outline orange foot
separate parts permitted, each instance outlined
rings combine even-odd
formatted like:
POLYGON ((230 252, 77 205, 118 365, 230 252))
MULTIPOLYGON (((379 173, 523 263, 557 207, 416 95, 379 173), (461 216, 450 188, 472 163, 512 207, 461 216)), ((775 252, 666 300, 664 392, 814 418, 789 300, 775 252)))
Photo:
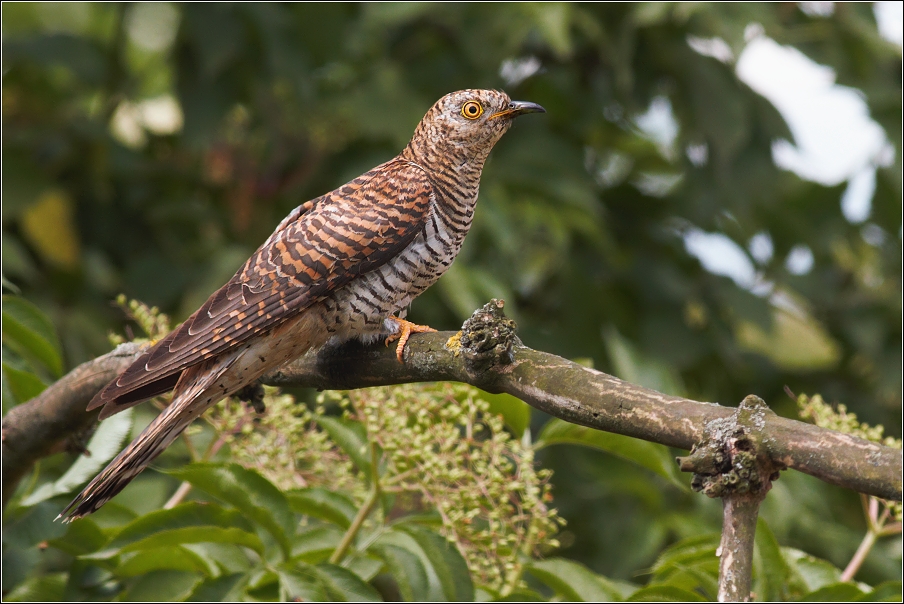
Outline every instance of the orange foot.
POLYGON ((386 318, 398 326, 399 331, 388 336, 384 342, 387 347, 392 341, 399 340, 396 350, 396 354, 399 362, 403 362, 403 355, 405 346, 412 332, 413 333, 420 333, 435 332, 436 330, 428 326, 417 325, 408 321, 394 316, 386 318))

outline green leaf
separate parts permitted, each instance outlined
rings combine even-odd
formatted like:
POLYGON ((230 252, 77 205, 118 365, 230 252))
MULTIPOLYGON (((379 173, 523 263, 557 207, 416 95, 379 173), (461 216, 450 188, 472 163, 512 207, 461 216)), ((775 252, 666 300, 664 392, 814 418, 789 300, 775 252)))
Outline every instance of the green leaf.
POLYGON ((33 61, 46 67, 53 66, 65 66, 78 78, 88 84, 99 86, 104 80, 105 72, 105 55, 99 43, 91 38, 64 33, 51 32, 22 39, 9 44, 5 50, 12 59, 33 61))
POLYGON ((573 444, 586 446, 618 456, 652 471, 684 491, 689 490, 668 448, 662 445, 569 423, 554 417, 542 429, 535 445, 537 449, 556 444, 573 444))
POLYGON ((843 350, 824 325, 807 311, 805 305, 799 305, 793 312, 780 308, 773 308, 774 317, 771 329, 767 331, 753 323, 739 320, 736 327, 738 344, 744 349, 761 354, 769 359, 780 368, 790 371, 825 370, 833 367, 838 363, 843 350))
POLYGON ((109 418, 101 423, 89 442, 87 448, 88 454, 79 456, 67 472, 53 483, 45 484, 23 500, 20 505, 29 506, 58 495, 69 493, 97 474, 120 450, 123 443, 131 432, 135 408, 130 408, 109 418))
POLYGON ((342 567, 351 571, 363 581, 368 582, 374 578, 385 566, 383 561, 374 554, 353 552, 343 560, 342 567))
POLYGON ((120 597, 126 601, 143 601, 154 602, 183 601, 191 595, 202 580, 202 576, 192 572, 184 572, 172 570, 158 570, 143 575, 120 597))
POLYGON ((206 560, 195 552, 184 547, 169 545, 168 546, 144 548, 139 551, 126 553, 122 556, 116 569, 116 574, 120 576, 138 576, 159 570, 173 570, 198 572, 210 576, 214 576, 218 574, 216 565, 212 561, 206 560))
POLYGON ((830 584, 840 582, 841 570, 828 561, 812 556, 800 550, 792 548, 782 548, 783 556, 794 576, 791 581, 796 586, 800 586, 804 592, 811 592, 830 584))
POLYGON ((59 512, 59 504, 45 501, 31 507, 18 507, 6 509, 2 534, 4 552, 10 548, 17 549, 24 549, 32 547, 42 542, 60 538, 67 533, 67 525, 54 521, 59 512))
POLYGON ((254 564, 244 547, 231 543, 204 542, 202 543, 185 544, 181 546, 216 565, 220 572, 228 574, 237 573, 246 573, 254 564))
POLYGON ((480 397, 490 403, 489 413, 497 415, 501 415, 505 424, 512 432, 516 437, 520 439, 530 424, 531 414, 531 407, 519 399, 511 395, 505 393, 497 394, 491 394, 481 391, 480 397))
POLYGON ((545 560, 531 562, 526 568, 533 576, 562 596, 567 600, 589 602, 598 601, 603 602, 620 601, 626 596, 613 583, 606 578, 593 572, 583 565, 573 561, 560 558, 551 558, 545 560))
POLYGON ((49 545, 74 556, 78 556, 95 552, 108 542, 109 538, 92 518, 83 518, 76 522, 69 523, 67 532, 63 536, 48 542, 49 545))
POLYGON ((323 602, 330 601, 327 591, 314 567, 303 563, 296 563, 291 567, 282 566, 278 569, 281 601, 304 601, 323 602))
POLYGON ((62 374, 62 360, 57 335, 52 323, 40 309, 23 298, 11 295, 2 295, 2 333, 3 341, 24 355, 35 358, 48 368, 56 378, 62 374))
POLYGON ((671 568, 678 566, 687 566, 701 561, 719 561, 715 555, 720 539, 720 534, 706 534, 682 540, 669 547, 659 556, 652 569, 653 574, 665 573, 671 568))
POLYGON ((173 508, 156 511, 139 517, 122 528, 102 552, 93 556, 98 558, 109 557, 121 551, 133 551, 188 543, 211 542, 232 543, 248 547, 258 552, 263 552, 264 546, 243 513, 236 510, 225 509, 215 504, 207 504, 199 502, 187 502, 173 508))
POLYGON ((859 601, 866 601, 875 602, 879 601, 886 602, 902 602, 902 581, 889 581, 880 584, 874 588, 871 592, 864 594, 854 600, 859 601))
POLYGON ((294 540, 291 555, 293 560, 297 559, 312 563, 320 562, 328 558, 342 540, 343 532, 334 526, 327 525, 313 528, 298 534, 294 540))
POLYGON ((695 537, 680 541, 665 550, 653 566, 653 577, 649 585, 668 586, 697 593, 704 592, 714 600, 718 591, 718 582, 719 560, 715 554, 721 536, 714 534, 695 537))
POLYGON ((369 456, 366 449, 367 445, 365 438, 355 427, 360 425, 354 422, 326 416, 317 416, 316 420, 322 429, 329 435, 331 440, 339 446, 352 460, 369 481, 370 478, 371 466, 369 456))
POLYGON ((38 576, 30 577, 3 597, 3 601, 8 602, 55 602, 62 601, 68 578, 68 573, 51 573, 38 576))
POLYGON ((348 569, 328 563, 322 563, 315 567, 316 571, 330 598, 336 601, 361 602, 370 602, 383 601, 376 590, 348 569))
POLYGON ((681 383, 680 375, 672 368, 665 363, 643 354, 613 327, 604 328, 604 341, 607 351, 615 366, 615 374, 623 380, 672 395, 681 395, 684 389, 681 383))
POLYGON ((756 590, 762 599, 768 601, 784 600, 786 588, 790 575, 790 569, 772 532, 762 517, 758 518, 755 538, 756 552, 757 556, 754 561, 759 562, 756 575, 756 590))
POLYGON ((3 379, 8 390, 14 398, 14 401, 10 401, 4 402, 4 407, 7 409, 20 403, 30 400, 41 393, 47 386, 40 378, 31 372, 18 369, 5 362, 2 363, 3 379))
POLYGON ((291 539, 295 532, 295 521, 286 497, 271 483, 258 473, 237 464, 196 463, 167 472, 177 478, 186 481, 212 495, 230 504, 240 511, 245 517, 266 529, 276 539, 287 558, 291 549, 291 539))
POLYGON ((343 494, 318 487, 302 489, 297 489, 286 492, 285 494, 293 511, 338 525, 345 529, 349 527, 357 512, 357 508, 350 498, 343 494))
POLYGON ((402 531, 412 538, 421 549, 435 572, 447 601, 472 601, 474 596, 474 588, 466 562, 456 547, 445 538, 437 533, 419 525, 408 523, 395 524, 394 530, 402 531))
POLYGON ((385 562, 391 575, 395 579, 404 600, 410 602, 429 600, 429 587, 427 575, 419 556, 404 548, 394 545, 386 544, 373 546, 369 550, 380 556, 385 562))
POLYGON ((206 580, 199 584, 185 601, 194 602, 210 602, 239 601, 239 596, 238 589, 246 582, 246 576, 244 573, 234 573, 206 580))
POLYGON ((845 602, 858 600, 865 595, 857 586, 851 583, 836 583, 821 588, 806 595, 799 599, 799 601, 806 602, 845 602))
POLYGON ((641 589, 625 600, 629 602, 706 602, 708 600, 696 592, 669 585, 656 585, 641 589))

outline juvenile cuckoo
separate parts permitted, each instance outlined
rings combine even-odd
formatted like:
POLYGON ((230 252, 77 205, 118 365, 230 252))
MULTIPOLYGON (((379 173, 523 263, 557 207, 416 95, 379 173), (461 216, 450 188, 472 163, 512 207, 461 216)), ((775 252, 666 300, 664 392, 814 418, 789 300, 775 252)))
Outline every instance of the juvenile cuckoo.
POLYGON ((546 111, 535 103, 512 101, 503 91, 463 90, 443 96, 422 118, 406 148, 396 157, 331 192, 307 202, 292 211, 228 283, 218 290, 184 323, 146 351, 92 400, 87 409, 101 408, 101 419, 173 389, 172 403, 73 500, 60 515, 70 520, 91 514, 119 492, 154 459, 196 418, 221 399, 233 394, 279 365, 331 340, 340 341, 352 338, 398 340, 397 355, 401 363, 409 333, 432 330, 394 316, 440 277, 454 260, 472 221, 482 169, 490 151, 519 115, 546 111))

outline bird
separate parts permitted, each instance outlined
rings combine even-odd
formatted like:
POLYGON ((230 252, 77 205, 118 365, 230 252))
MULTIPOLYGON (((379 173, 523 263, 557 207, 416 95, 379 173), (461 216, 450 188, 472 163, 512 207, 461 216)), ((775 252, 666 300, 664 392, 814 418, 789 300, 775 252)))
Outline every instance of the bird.
POLYGON ((517 116, 546 111, 536 103, 512 100, 504 91, 467 88, 441 97, 419 122, 409 143, 397 156, 332 191, 304 203, 293 210, 243 266, 188 319, 145 351, 91 400, 88 411, 100 408, 99 420, 172 390, 171 403, 73 499, 58 517, 67 522, 92 514, 117 494, 175 440, 189 424, 217 402, 240 391, 280 365, 324 344, 356 339, 371 343, 385 337, 386 344, 397 340, 396 356, 402 363, 409 334, 435 330, 402 319, 398 314, 442 275, 453 262, 472 223, 483 168, 490 151, 511 126, 517 116))

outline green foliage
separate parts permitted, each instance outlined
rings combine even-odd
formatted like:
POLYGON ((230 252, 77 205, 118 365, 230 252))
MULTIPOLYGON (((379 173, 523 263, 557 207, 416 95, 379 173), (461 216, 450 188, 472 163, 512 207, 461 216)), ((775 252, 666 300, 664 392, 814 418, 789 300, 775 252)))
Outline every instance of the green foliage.
POLYGON ((678 470, 673 458, 667 447, 617 434, 599 431, 553 418, 546 423, 537 439, 536 448, 557 444, 574 444, 586 446, 618 456, 630 461, 655 473, 682 489, 687 489, 687 481, 678 470))
MULTIPOLYGON (((205 429, 195 430, 188 440, 212 442, 204 459, 222 442, 225 461, 199 461, 162 473, 191 485, 161 509, 142 514, 122 514, 113 500, 94 516, 65 525, 50 522, 69 496, 109 458, 132 422, 126 413, 104 422, 87 447, 96 457, 81 457, 62 477, 46 482, 13 502, 6 515, 3 535, 5 570, 15 587, 5 595, 11 600, 116 599, 373 601, 400 597, 406 601, 541 600, 553 597, 576 601, 714 601, 718 580, 717 534, 682 539, 659 554, 643 584, 606 577, 577 562, 554 555, 559 518, 550 504, 549 471, 533 469, 533 450, 576 443, 615 455, 661 475, 673 489, 688 497, 687 487, 657 464, 661 451, 613 444, 552 421, 532 446, 511 437, 483 393, 465 385, 437 384, 322 394, 315 410, 269 388, 264 400, 268 413, 252 422, 242 405, 231 400, 220 403, 205 429), (35 555, 47 560, 47 571, 31 572, 16 566, 35 555), (343 408, 342 416, 326 414, 343 408)), ((761 519, 756 540, 755 591, 764 600, 894 598, 901 583, 877 586, 839 582, 841 571, 828 562, 779 545, 766 522, 761 519)), ((158 481, 158 488, 173 489, 174 483, 158 481)), ((122 494, 139 491, 138 480, 122 494)))
MULTIPOLYGON (((524 342, 669 393, 732 404, 754 390, 781 414, 797 414, 782 389, 817 392, 901 436, 901 50, 879 37, 870 5, 837 4, 831 17, 812 16, 789 4, 179 4, 3 3, 2 271, 3 299, 3 410, 25 402, 74 365, 110 350, 106 333, 122 331, 123 313, 107 302, 121 292, 148 305, 118 303, 141 332, 154 340, 168 329, 167 314, 181 321, 225 282, 289 210, 397 154, 430 103, 454 88, 495 87, 548 108, 545 118, 518 124, 496 148, 485 170, 474 226, 451 270, 413 305, 412 320, 452 329, 490 297, 505 298, 524 342), (773 165, 772 144, 793 137, 774 108, 737 78, 733 65, 693 51, 688 38, 720 38, 739 57, 753 22, 772 38, 833 69, 840 84, 857 89, 894 148, 893 164, 878 167, 871 214, 863 224, 849 223, 840 210, 841 187, 805 182, 773 165), (737 244, 774 295, 764 297, 706 270, 687 252, 682 236, 693 229, 723 235, 737 244), (658 138, 642 127, 644 114, 663 106, 676 127, 673 139, 658 138), (814 268, 801 276, 788 271, 784 261, 798 244, 811 249, 814 268), (762 232, 773 241, 772 257, 757 260, 747 244, 762 232)), ((174 445, 156 463, 172 474, 146 472, 95 516, 66 526, 51 523, 73 489, 114 446, 73 466, 70 453, 48 457, 22 482, 3 518, 4 599, 339 599, 401 598, 442 600, 470 596, 505 599, 592 598, 653 600, 713 598, 712 542, 693 541, 719 529, 719 506, 686 491, 665 448, 546 421, 517 401, 470 391, 450 401, 441 391, 349 395, 348 418, 309 393, 268 397, 268 414, 258 420, 231 403, 174 445), (444 432, 449 451, 426 451, 441 461, 415 490, 406 477, 383 491, 340 564, 327 562, 373 492, 373 480, 404 476, 395 464, 426 462, 384 422, 408 416, 367 416, 373 405, 434 397, 457 409, 486 429, 466 450, 504 451, 505 464, 525 470, 511 500, 475 497, 474 482, 453 493, 452 459, 462 443, 444 432), (556 536, 525 519, 553 510, 569 523, 556 536), (189 480, 191 501, 162 511, 181 480, 189 480), (464 522, 478 499, 480 522, 464 522), (506 510, 488 534, 491 510, 506 510)), ((837 583, 866 531, 876 529, 884 511, 865 521, 857 497, 804 476, 785 473, 762 509, 773 538, 758 530, 757 596, 783 598, 900 599, 901 535, 879 540, 853 583, 837 583)), ((133 431, 145 425, 154 410, 135 408, 133 431)), ((111 443, 127 435, 110 418, 111 443)), ((462 472, 500 487, 490 473, 462 472)))
POLYGON ((125 445, 125 439, 131 431, 133 422, 133 410, 129 409, 100 424, 85 448, 85 454, 79 457, 60 478, 51 483, 46 483, 22 500, 20 505, 29 506, 62 494, 67 494, 99 473, 106 465, 125 445))
POLYGON ((61 376, 63 366, 56 331, 49 318, 34 305, 26 300, 13 295, 3 295, 2 304, 2 405, 4 414, 13 406, 26 401, 41 393, 49 382, 61 376))
MULTIPOLYGON (((377 467, 384 515, 397 515, 402 510, 434 514, 435 529, 457 547, 468 561, 452 575, 439 575, 445 597, 453 601, 471 596, 452 589, 471 573, 487 588, 508 593, 518 586, 524 559, 557 545, 553 538, 560 524, 555 510, 549 508, 549 473, 533 468, 533 448, 511 437, 505 429, 503 415, 494 413, 487 395, 471 387, 444 385, 430 388, 419 386, 374 389, 344 394, 324 393, 313 413, 289 396, 268 395, 266 415, 247 433, 247 412, 238 405, 219 406, 211 421, 226 438, 234 457, 266 474, 276 484, 287 488, 291 508, 350 530, 356 511, 368 497, 375 467, 367 449, 375 447, 379 451, 377 467), (345 408, 343 418, 325 415, 325 408, 345 408), (349 495, 335 492, 343 486, 349 495)), ((406 523, 400 529, 417 542, 430 560, 444 556, 444 537, 406 523)), ((186 480, 182 470, 174 474, 186 480)))

